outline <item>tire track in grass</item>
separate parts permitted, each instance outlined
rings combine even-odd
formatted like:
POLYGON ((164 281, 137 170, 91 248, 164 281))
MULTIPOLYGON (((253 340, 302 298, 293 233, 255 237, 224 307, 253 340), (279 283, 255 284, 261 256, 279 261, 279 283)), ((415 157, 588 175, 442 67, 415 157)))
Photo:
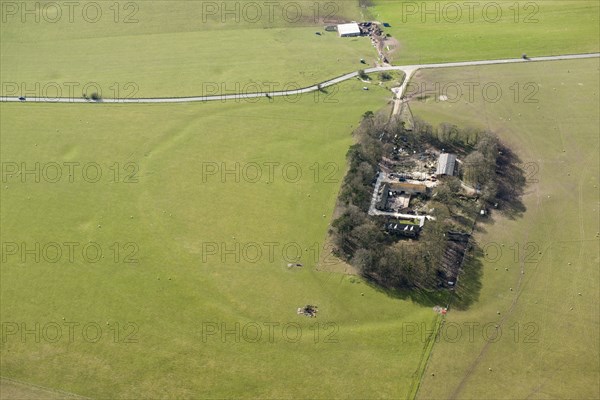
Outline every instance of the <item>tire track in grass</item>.
POLYGON ((434 327, 433 331, 424 345, 417 368, 413 374, 413 378, 411 382, 411 386, 409 388, 407 399, 412 400, 416 399, 422 380, 422 378, 427 368, 428 362, 432 353, 433 347, 439 335, 440 327, 444 324, 445 320, 444 316, 440 315, 437 315, 434 321, 434 327))
MULTIPOLYGON (((451 399, 456 399, 464 388, 467 382, 481 362, 487 353, 493 340, 497 337, 498 333, 502 328, 507 319, 511 316, 516 306, 521 295, 525 271, 525 259, 522 255, 519 260, 520 272, 516 287, 516 293, 508 310, 502 316, 498 322, 496 330, 494 334, 483 346, 478 355, 468 368, 461 380, 449 397, 451 399)), ((536 184, 534 189, 537 198, 536 205, 539 211, 540 206, 539 183, 536 184)), ((525 243, 529 237, 531 225, 528 225, 524 239, 525 243)), ((539 263, 539 259, 536 263, 539 263)))
MULTIPOLYGON (((574 271, 574 275, 581 276, 581 271, 583 264, 584 254, 585 232, 584 222, 585 218, 583 194, 585 177, 585 173, 580 176, 578 183, 578 208, 580 240, 581 240, 579 247, 579 253, 576 266, 576 271, 574 271)), ((583 165, 590 165, 590 159, 594 157, 600 150, 600 146, 596 146, 596 151, 591 152, 589 156, 585 158, 583 165)), ((577 313, 580 320, 584 320, 585 314, 581 308, 582 307, 577 306, 577 313)), ((586 337, 592 337, 590 330, 593 328, 585 323, 586 333, 586 337)), ((574 293, 576 292, 580 293, 578 288, 572 287, 572 298, 577 298, 574 293)), ((578 159, 583 158, 580 150, 578 153, 578 159)), ((574 307, 576 302, 577 301, 572 301, 574 307)))
MULTIPOLYGON (((449 397, 452 399, 456 399, 463 389, 467 382, 481 362, 488 350, 492 341, 490 340, 484 345, 479 354, 469 367, 466 372, 461 381, 449 397)), ((525 258, 521 257, 519 261, 520 267, 520 275, 517 284, 517 292, 508 310, 498 323, 497 335, 498 329, 501 329, 507 318, 511 316, 515 308, 522 293, 524 284, 523 283, 525 271, 525 258)), ((578 183, 579 188, 578 199, 579 211, 578 216, 579 221, 580 239, 575 242, 585 242, 584 215, 582 214, 583 200, 582 194, 584 177, 581 177, 578 183)), ((541 203, 539 192, 539 183, 535 187, 535 191, 537 198, 536 205, 539 211, 541 203)), ((538 392, 544 385, 539 385, 528 395, 530 396, 538 392)), ((579 246, 579 252, 578 261, 581 261, 583 254, 583 246, 579 246)), ((547 249, 554 244, 565 241, 550 241, 547 249)), ((526 242, 531 230, 527 229, 526 235, 524 241, 526 242)), ((544 250, 540 258, 536 263, 537 267, 546 250, 544 250)), ((585 163, 587 163, 588 159, 593 157, 593 154, 586 159, 585 163)), ((598 145, 595 152, 600 151, 598 145)), ((490 339, 493 339, 497 336, 494 336, 490 339)))
POLYGON ((19 387, 22 387, 28 389, 46 392, 48 394, 56 395, 58 399, 74 399, 91 400, 91 398, 82 396, 77 394, 65 391, 59 389, 51 388, 23 381, 18 380, 13 378, 5 377, 0 377, 0 386, 3 382, 7 382, 19 387))

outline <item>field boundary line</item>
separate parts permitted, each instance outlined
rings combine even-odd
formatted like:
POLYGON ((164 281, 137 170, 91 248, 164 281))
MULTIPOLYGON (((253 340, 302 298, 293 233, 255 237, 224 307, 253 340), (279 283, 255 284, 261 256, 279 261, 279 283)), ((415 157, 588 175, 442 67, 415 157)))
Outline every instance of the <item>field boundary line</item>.
POLYGON ((444 324, 445 320, 444 316, 438 314, 435 319, 434 329, 424 347, 419 364, 414 374, 414 377, 410 386, 407 398, 409 400, 415 400, 421 384, 423 376, 427 368, 428 363, 432 353, 434 345, 438 338, 440 331, 440 327, 444 324))

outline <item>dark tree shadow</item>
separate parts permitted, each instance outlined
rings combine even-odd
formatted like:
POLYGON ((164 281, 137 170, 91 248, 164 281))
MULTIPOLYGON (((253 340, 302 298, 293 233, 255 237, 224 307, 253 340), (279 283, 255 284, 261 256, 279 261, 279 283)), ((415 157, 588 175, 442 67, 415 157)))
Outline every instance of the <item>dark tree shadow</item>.
POLYGON ((466 250, 465 259, 460 271, 459 278, 455 288, 449 289, 436 289, 426 290, 418 288, 411 288, 403 289, 382 287, 380 284, 364 276, 368 286, 379 292, 391 297, 403 300, 409 300, 415 303, 423 306, 432 307, 437 305, 446 306, 460 310, 465 310, 478 301, 482 286, 481 280, 483 273, 483 253, 478 245, 471 242, 466 250))
MULTIPOLYGON (((485 225, 481 224, 483 223, 478 223, 476 226, 475 224, 474 233, 478 233, 483 234, 487 233, 487 230, 485 229, 485 225)), ((493 222, 493 220, 489 219, 490 220, 485 220, 489 222, 487 223, 493 222)))
POLYGON ((472 245, 472 248, 467 252, 456 287, 452 291, 452 296, 450 302, 450 307, 460 310, 465 310, 478 301, 482 286, 481 280, 483 273, 483 261, 482 263, 483 254, 480 248, 476 245, 472 245))
POLYGON ((527 183, 525 172, 521 167, 522 163, 518 156, 510 149, 502 145, 500 147, 500 154, 497 161, 497 176, 498 192, 496 199, 498 205, 497 210, 502 215, 513 220, 522 217, 526 209, 522 199, 527 183))
POLYGON ((419 305, 432 307, 436 305, 444 305, 448 303, 451 297, 451 292, 444 290, 438 290, 408 289, 384 288, 377 283, 370 280, 366 277, 362 276, 366 279, 367 285, 380 293, 383 293, 390 297, 405 300, 409 300, 419 305))

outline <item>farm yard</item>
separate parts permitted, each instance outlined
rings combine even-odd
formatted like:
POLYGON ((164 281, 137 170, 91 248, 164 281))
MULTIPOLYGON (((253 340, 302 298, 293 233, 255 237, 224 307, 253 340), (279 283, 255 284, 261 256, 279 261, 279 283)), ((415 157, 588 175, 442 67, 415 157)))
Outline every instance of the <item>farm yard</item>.
MULTIPOLYGON (((0 312, 0 399, 109 398, 437 398, 599 398, 600 282, 599 227, 599 58, 421 69, 409 76, 404 97, 393 99, 408 71, 380 71, 296 96, 173 104, 97 104, 35 103, 32 97, 53 97, 57 88, 78 98, 99 88, 106 98, 162 98, 277 90, 308 86, 379 64, 381 58, 368 37, 342 37, 324 27, 355 21, 381 21, 391 65, 552 55, 599 52, 599 6, 596 1, 541 1, 526 9, 527 4, 499 1, 504 16, 496 24, 476 15, 475 21, 452 21, 448 1, 438 2, 440 22, 422 19, 421 1, 299 1, 291 14, 276 7, 272 18, 252 18, 252 1, 239 1, 228 15, 222 2, 184 1, 101 2, 104 17, 93 23, 77 13, 73 24, 53 13, 53 2, 0 2, 0 96, 28 96, 26 101, 0 102, 1 217, 0 312), (492 131, 514 152, 527 179, 522 203, 509 210, 501 208, 478 220, 467 260, 457 280, 455 267, 444 276, 458 286, 439 290, 385 290, 336 257, 329 239, 341 187, 349 169, 347 154, 358 138, 352 135, 369 111, 388 118, 401 105, 401 118, 416 118, 435 126, 446 123, 492 131), (21 23, 23 4, 37 8, 39 22, 21 23), (494 99, 482 86, 501 89, 494 99)), ((384 163, 391 169, 380 175, 392 197, 383 202, 373 180, 372 193, 387 212, 426 210, 419 185, 436 186, 441 151, 408 153, 400 140, 384 163)), ((389 235, 408 236, 424 222, 415 216, 380 225, 389 235)), ((462 232, 448 233, 453 264, 467 249, 462 232)))

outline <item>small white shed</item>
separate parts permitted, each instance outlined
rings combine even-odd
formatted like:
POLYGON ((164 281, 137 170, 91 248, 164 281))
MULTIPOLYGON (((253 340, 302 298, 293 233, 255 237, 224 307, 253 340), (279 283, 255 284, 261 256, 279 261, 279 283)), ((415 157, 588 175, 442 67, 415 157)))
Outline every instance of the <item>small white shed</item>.
POLYGON ((359 26, 358 23, 349 23, 345 24, 341 24, 337 25, 338 33, 340 37, 345 37, 360 36, 361 31, 359 26))

